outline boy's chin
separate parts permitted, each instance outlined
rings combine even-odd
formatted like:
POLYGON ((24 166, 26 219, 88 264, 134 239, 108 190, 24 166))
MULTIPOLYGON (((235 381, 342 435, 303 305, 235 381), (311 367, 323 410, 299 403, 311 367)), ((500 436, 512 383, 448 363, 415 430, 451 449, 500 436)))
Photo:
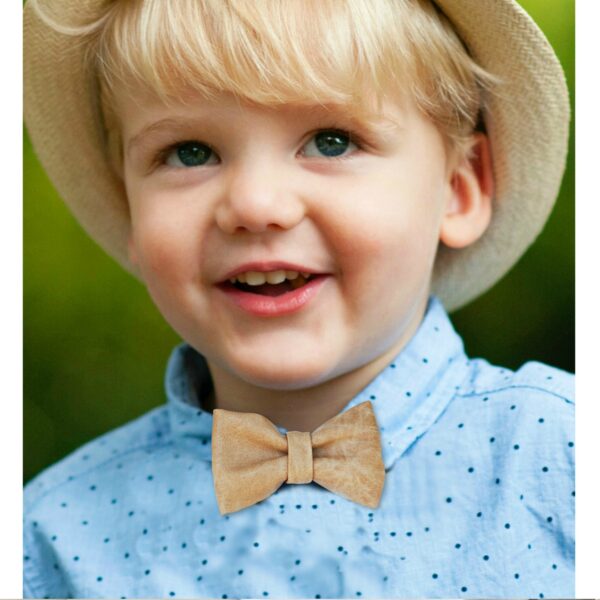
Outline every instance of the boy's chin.
POLYGON ((253 364, 237 364, 233 370, 235 375, 247 384, 272 390, 290 391, 310 388, 323 383, 334 377, 330 365, 314 360, 307 361, 295 360, 293 356, 286 356, 283 361, 280 357, 268 362, 261 361, 253 364))

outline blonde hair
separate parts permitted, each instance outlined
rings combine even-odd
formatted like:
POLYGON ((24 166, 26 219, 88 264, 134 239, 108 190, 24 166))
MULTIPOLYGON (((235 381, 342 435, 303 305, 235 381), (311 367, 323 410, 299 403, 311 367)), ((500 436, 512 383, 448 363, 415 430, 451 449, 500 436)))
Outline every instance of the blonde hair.
POLYGON ((137 0, 98 2, 100 12, 95 19, 86 23, 62 23, 53 16, 44 0, 29 0, 45 21, 62 33, 82 36, 82 43, 88 44, 87 55, 98 76, 105 112, 109 112, 116 91, 132 82, 145 86, 165 101, 177 96, 184 87, 210 97, 221 92, 230 92, 244 101, 273 106, 284 103, 311 103, 343 105, 364 117, 380 107, 383 98, 412 99, 438 128, 451 148, 461 153, 468 152, 472 133, 477 125, 483 102, 481 95, 495 83, 495 78, 479 66, 468 53, 448 20, 430 0, 137 0))

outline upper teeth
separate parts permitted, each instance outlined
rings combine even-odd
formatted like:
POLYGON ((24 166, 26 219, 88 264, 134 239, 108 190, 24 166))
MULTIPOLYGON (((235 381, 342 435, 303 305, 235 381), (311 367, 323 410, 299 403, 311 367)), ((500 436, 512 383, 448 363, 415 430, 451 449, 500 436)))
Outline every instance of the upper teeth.
POLYGON ((287 279, 290 280, 295 280, 300 274, 307 280, 309 276, 309 273, 286 270, 274 270, 276 271, 264 272, 249 271, 241 273, 229 280, 233 285, 237 282, 255 286, 261 285, 266 283, 273 284, 281 283, 287 279))

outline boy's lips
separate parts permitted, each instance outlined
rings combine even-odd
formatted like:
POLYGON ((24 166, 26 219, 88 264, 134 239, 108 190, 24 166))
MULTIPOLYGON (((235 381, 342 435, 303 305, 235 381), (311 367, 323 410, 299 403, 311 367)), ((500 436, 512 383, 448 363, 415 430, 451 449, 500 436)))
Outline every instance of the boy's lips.
POLYGON ((242 310, 255 316, 272 317, 294 313, 299 311, 307 305, 318 293, 324 284, 331 276, 327 273, 319 273, 314 269, 295 263, 275 261, 245 263, 228 272, 225 278, 215 286, 235 305, 242 310), (267 282, 264 278, 273 276, 275 280, 267 282))

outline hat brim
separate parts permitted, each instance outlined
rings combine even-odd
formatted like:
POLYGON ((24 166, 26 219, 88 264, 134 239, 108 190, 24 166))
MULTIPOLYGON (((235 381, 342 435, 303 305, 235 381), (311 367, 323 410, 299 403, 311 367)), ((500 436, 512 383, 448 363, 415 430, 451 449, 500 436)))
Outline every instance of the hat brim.
MULTIPOLYGON (((485 124, 491 143, 495 185, 492 220, 485 234, 472 246, 456 250, 440 245, 434 268, 432 290, 449 310, 457 309, 486 291, 512 267, 542 230, 556 199, 564 170, 568 146, 569 106, 568 92, 562 69, 552 48, 537 25, 514 0, 434 0, 453 25, 469 51, 479 64, 500 79, 501 85, 486 99, 485 124)), ((96 79, 84 61, 82 46, 73 42, 73 38, 55 31, 42 22, 27 4, 24 16, 24 77, 25 119, 32 142, 41 163, 61 196, 85 230, 103 249, 128 271, 139 277, 128 257, 130 219, 124 186, 110 165, 96 79)), ((73 14, 64 16, 85 20, 86 14, 95 15, 102 0, 80 0, 66 5, 73 14)))

